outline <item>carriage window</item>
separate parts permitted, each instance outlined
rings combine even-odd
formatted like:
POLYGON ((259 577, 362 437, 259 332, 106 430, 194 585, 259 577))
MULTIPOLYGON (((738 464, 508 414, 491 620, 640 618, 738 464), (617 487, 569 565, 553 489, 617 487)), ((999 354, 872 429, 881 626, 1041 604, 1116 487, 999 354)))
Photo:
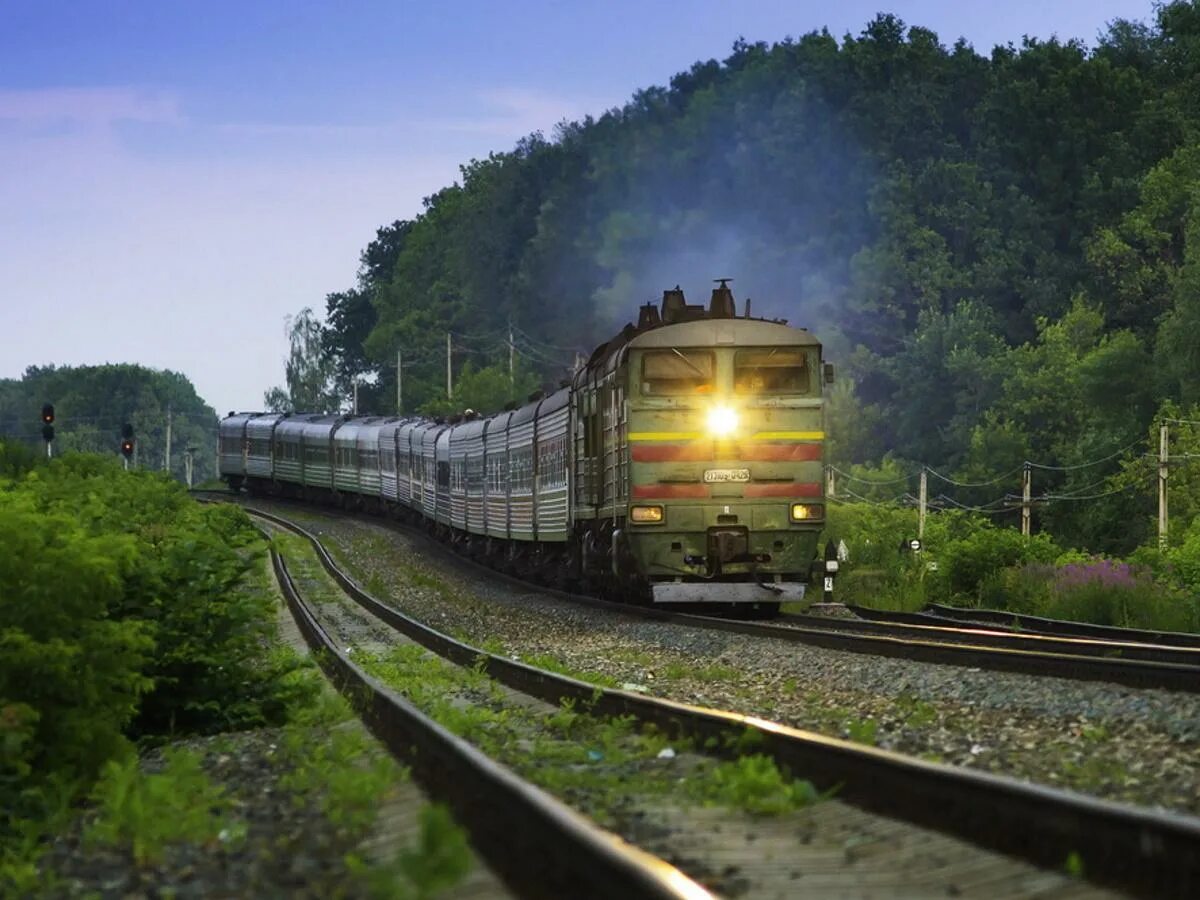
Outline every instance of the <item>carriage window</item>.
POLYGON ((770 349, 739 350, 734 355, 734 385, 736 393, 749 394, 757 393, 774 394, 804 394, 810 391, 810 372, 807 352, 801 349, 789 348, 774 348, 770 349))
POLYGON ((707 393, 713 391, 715 366, 714 355, 707 351, 683 350, 670 350, 645 352, 642 361, 642 393, 648 395, 707 393))

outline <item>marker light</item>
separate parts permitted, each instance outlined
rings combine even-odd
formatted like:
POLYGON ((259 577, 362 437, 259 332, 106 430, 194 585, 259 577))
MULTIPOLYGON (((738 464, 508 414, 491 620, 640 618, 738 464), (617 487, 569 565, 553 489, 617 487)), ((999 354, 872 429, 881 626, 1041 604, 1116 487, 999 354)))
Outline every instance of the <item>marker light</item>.
POLYGON ((727 437, 735 431, 738 425, 738 416, 736 411, 728 407, 717 406, 711 409, 708 414, 707 423, 709 432, 715 437, 727 437))
POLYGON ((664 518, 663 508, 660 506, 633 506, 630 510, 630 518, 632 522, 642 524, 651 524, 663 522, 664 518))
POLYGON ((795 503, 791 505, 790 514, 792 521, 805 521, 823 518, 824 514, 824 509, 822 505, 816 504, 795 503))

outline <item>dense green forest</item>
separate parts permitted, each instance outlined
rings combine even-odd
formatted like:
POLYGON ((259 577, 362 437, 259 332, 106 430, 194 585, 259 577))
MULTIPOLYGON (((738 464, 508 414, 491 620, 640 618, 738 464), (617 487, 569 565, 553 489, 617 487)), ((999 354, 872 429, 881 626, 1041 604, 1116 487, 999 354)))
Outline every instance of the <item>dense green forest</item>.
MULTIPOLYGON (((726 60, 701 62, 597 118, 570 122, 462 167, 462 180, 429 196, 419 217, 385 226, 363 252, 356 284, 327 298, 322 337, 330 380, 342 397, 354 377, 372 382, 359 408, 394 410, 397 350, 403 351, 406 411, 445 395, 445 333, 452 333, 454 362, 505 376, 509 348, 548 383, 666 287, 681 283, 696 299, 717 276, 732 276, 739 299, 752 295, 757 314, 779 315, 819 332, 842 375, 831 405, 831 460, 844 474, 843 489, 876 501, 915 493, 917 472, 928 466, 937 504, 974 507, 1010 525, 1024 461, 1035 462, 1036 525, 1077 546, 1125 552, 1151 535, 1159 418, 1200 419, 1200 67, 1200 4, 1174 1, 1154 8, 1150 22, 1114 21, 1097 43, 1031 40, 985 52, 884 14, 843 40, 823 31, 771 44, 737 41, 726 60), (894 481, 887 490, 854 479, 894 481)), ((1186 470, 1191 437, 1170 449, 1182 465, 1171 474, 1184 511, 1198 508, 1186 470)))
POLYGON ((185 454, 192 447, 194 484, 215 478, 216 414, 197 394, 191 382, 182 374, 125 364, 93 366, 28 368, 21 379, 0 379, 0 438, 42 448, 40 412, 45 402, 55 407, 55 438, 53 448, 56 454, 75 451, 118 455, 122 425, 128 423, 134 427, 136 458, 139 468, 164 470, 166 461, 166 435, 169 410, 171 425, 171 474, 181 481, 185 477, 185 454))

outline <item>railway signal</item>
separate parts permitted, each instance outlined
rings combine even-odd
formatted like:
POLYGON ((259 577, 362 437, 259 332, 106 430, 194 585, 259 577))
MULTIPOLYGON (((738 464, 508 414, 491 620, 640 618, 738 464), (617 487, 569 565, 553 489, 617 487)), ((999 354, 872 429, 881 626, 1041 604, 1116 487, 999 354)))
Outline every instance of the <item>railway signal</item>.
POLYGON ((130 459, 133 457, 135 444, 132 424, 126 423, 122 427, 122 439, 120 447, 120 451, 124 457, 124 463, 125 469, 128 469, 130 459))
POLYGON ((53 404, 45 403, 42 408, 41 419, 43 423, 42 430, 42 436, 46 444, 46 453, 48 458, 52 456, 51 442, 54 440, 55 432, 53 425, 55 416, 53 404))

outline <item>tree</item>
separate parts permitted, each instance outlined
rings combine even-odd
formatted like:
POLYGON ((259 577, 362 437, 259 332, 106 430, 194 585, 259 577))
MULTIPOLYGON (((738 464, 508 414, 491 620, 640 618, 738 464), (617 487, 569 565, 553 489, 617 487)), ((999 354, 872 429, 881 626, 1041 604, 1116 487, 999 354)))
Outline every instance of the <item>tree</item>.
POLYGON ((285 363, 286 388, 276 386, 266 392, 264 399, 267 408, 273 411, 299 411, 321 413, 336 412, 343 404, 335 390, 334 377, 335 365, 326 352, 323 327, 310 308, 305 307, 295 316, 286 317, 286 329, 290 346, 289 356, 285 363))
POLYGON ((538 386, 538 376, 527 366, 523 364, 514 367, 514 377, 510 379, 507 367, 495 365, 478 368, 468 362, 463 367, 454 384, 454 396, 451 400, 444 396, 427 400, 420 409, 423 414, 433 416, 455 415, 469 409, 482 415, 489 415, 500 411, 511 402, 523 403, 538 386))

